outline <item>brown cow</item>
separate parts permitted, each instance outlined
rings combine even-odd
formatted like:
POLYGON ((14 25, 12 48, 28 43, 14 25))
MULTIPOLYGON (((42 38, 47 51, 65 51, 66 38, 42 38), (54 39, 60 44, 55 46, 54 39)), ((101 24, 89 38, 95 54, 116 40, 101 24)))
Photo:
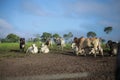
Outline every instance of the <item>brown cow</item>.
POLYGON ((84 49, 85 50, 85 54, 88 54, 89 52, 91 52, 91 51, 89 51, 92 48, 92 52, 95 52, 93 53, 95 58, 98 51, 99 53, 101 53, 102 56, 103 56, 103 49, 102 50, 101 43, 100 43, 100 39, 99 38, 84 38, 84 37, 78 38, 76 37, 74 38, 74 43, 76 43, 76 45, 78 47, 78 51, 81 52, 80 50, 83 50, 84 49), (94 50, 94 51, 93 51, 94 50))

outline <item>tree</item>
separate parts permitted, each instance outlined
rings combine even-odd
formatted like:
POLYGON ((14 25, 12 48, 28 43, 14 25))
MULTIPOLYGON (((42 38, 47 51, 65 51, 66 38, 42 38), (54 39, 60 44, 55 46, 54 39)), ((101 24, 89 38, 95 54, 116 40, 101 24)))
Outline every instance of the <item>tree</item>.
POLYGON ((30 42, 34 42, 34 39, 31 37, 30 39, 29 37, 27 41, 30 42))
POLYGON ((40 34, 35 34, 34 36, 36 37, 32 40, 35 42, 39 42, 41 40, 40 37, 41 37, 40 34))
POLYGON ((46 41, 47 39, 52 38, 52 34, 50 33, 44 32, 41 37, 42 39, 42 41, 46 41))
POLYGON ((66 39, 64 40, 68 40, 68 36, 69 35, 65 34, 62 36, 66 39))
POLYGON ((54 33, 52 37, 55 38, 59 38, 61 36, 59 34, 55 33, 55 35, 54 33))
POLYGON ((69 38, 72 38, 73 36, 72 32, 69 32, 68 35, 69 38))
POLYGON ((104 28, 104 33, 105 31, 107 35, 108 34, 114 29, 110 26, 104 28))
POLYGON ((87 37, 96 37, 96 33, 92 31, 91 31, 87 33, 87 37))
POLYGON ((72 32, 67 33, 69 34, 64 34, 63 36, 67 42, 70 38, 74 37, 73 36, 72 32))
POLYGON ((39 38, 35 38, 34 37, 33 42, 40 42, 40 39, 39 38))
POLYGON ((105 43, 106 40, 101 38, 101 42, 104 43, 105 43))
POLYGON ((5 39, 8 41, 6 42, 18 42, 20 38, 18 35, 11 33, 10 35, 9 33, 5 39))
POLYGON ((40 34, 35 34, 33 35, 37 38, 40 38, 41 37, 40 34))

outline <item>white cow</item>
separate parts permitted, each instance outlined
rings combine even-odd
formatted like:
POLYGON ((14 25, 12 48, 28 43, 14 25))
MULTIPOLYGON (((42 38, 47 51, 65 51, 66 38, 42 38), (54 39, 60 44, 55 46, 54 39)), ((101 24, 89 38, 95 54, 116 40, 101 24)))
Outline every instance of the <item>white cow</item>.
POLYGON ((31 44, 33 45, 31 46, 27 49, 26 53, 31 53, 35 54, 38 53, 38 48, 35 44, 31 44))
POLYGON ((66 45, 65 44, 65 40, 62 38, 55 38, 54 40, 57 45, 57 46, 61 47, 62 51, 63 49, 66 45))
POLYGON ((49 53, 49 49, 47 45, 43 45, 45 44, 43 42, 40 50, 40 53, 49 53))
MULTIPOLYGON (((103 53, 103 49, 102 48, 98 48, 100 49, 96 51, 95 50, 94 48, 91 48, 88 53, 89 55, 93 55, 103 53)), ((103 54, 103 56, 104 56, 104 55, 103 54)))
POLYGON ((76 46, 76 43, 72 43, 71 48, 72 48, 74 54, 75 53, 78 56, 78 55, 86 55, 86 54, 84 54, 85 53, 85 50, 84 49, 81 49, 81 50, 78 49, 78 46, 76 46), (79 51, 78 51, 79 50, 79 51))

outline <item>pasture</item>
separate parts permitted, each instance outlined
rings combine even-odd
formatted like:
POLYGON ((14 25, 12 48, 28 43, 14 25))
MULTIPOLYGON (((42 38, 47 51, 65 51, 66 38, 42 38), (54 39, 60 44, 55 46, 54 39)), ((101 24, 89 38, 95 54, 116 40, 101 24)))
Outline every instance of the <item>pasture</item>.
MULTIPOLYGON (((50 53, 46 54, 38 53, 40 54, 27 54, 24 52, 20 52, 19 49, 19 43, 1 43, 0 46, 0 80, 113 80, 115 79, 116 63, 116 56, 111 57, 107 55, 106 55, 103 57, 102 58, 99 54, 95 59, 93 56, 77 56, 73 54, 69 43, 67 45, 62 52, 60 49, 58 49, 56 45, 54 45, 51 47, 50 48, 50 53)), ((27 48, 27 47, 31 45, 33 43, 26 43, 25 51, 27 48)), ((40 43, 36 43, 38 47, 39 46, 40 48, 40 43)), ((105 48, 104 50, 106 50, 105 48)), ((103 46, 104 48, 104 45, 103 46)))

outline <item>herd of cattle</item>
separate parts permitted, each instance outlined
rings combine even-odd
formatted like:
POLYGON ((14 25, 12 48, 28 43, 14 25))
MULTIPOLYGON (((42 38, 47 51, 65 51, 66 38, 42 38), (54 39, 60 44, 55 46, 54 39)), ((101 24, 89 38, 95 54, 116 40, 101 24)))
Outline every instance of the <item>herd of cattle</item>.
MULTIPOLYGON (((76 36, 73 40, 72 45, 71 43, 71 47, 72 49, 74 54, 79 55, 85 55, 83 56, 90 55, 94 55, 95 58, 97 54, 99 54, 103 56, 104 56, 103 47, 102 49, 101 43, 101 39, 99 38, 86 38, 82 37, 78 38, 76 36)), ((49 40, 45 40, 47 41, 43 43, 42 44, 41 46, 39 50, 38 47, 34 44, 33 44, 29 47, 28 48, 26 51, 26 53, 34 53, 32 54, 41 53, 49 53, 50 51, 49 47, 52 46, 53 42, 51 39, 47 39, 49 40)), ((120 46, 120 43, 114 42, 110 40, 106 43, 107 48, 108 46, 110 50, 110 52, 108 52, 111 56, 116 55, 117 55, 119 44, 120 46)), ((61 49, 62 51, 65 46, 65 40, 62 38, 55 38, 54 41, 57 46, 61 47, 61 49)), ((24 50, 23 49, 25 48, 25 40, 26 39, 22 38, 20 40, 20 49, 24 50)))
MULTIPOLYGON (((50 51, 49 47, 51 47, 53 43, 54 42, 50 39, 46 40, 46 42, 42 42, 42 44, 39 50, 37 46, 35 45, 37 44, 33 44, 29 47, 28 48, 26 51, 26 53, 34 53, 32 54, 41 53, 49 53, 50 51)), ((60 47, 63 51, 63 49, 65 46, 65 42, 63 38, 54 38, 54 41, 58 47, 60 47)), ((20 38, 20 50, 24 51, 25 45, 25 39, 24 38, 20 38)))

